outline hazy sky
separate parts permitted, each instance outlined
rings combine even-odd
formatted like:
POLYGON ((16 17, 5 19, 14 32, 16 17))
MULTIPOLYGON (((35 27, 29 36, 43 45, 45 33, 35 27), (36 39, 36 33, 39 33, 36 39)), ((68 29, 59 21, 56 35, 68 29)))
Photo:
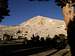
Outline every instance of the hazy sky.
POLYGON ((4 22, 1 22, 1 24, 6 25, 17 25, 23 22, 24 21, 29 19, 35 16, 41 15, 42 16, 46 16, 52 18, 63 19, 61 8, 57 6, 56 5, 54 1, 55 0, 45 1, 40 1, 40 2, 36 0, 31 2, 32 1, 26 0, 9 0, 9 4, 10 14, 9 12, 10 16, 4 17, 6 18, 2 21, 4 22))

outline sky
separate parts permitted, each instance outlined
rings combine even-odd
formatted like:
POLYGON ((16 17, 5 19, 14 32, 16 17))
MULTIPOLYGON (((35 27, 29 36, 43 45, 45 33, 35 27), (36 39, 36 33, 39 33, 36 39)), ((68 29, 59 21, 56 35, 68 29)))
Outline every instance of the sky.
POLYGON ((5 25, 17 25, 33 17, 41 15, 39 16, 45 16, 50 18, 61 19, 63 20, 62 9, 60 7, 56 6, 55 1, 54 3, 55 0, 44 1, 40 1, 40 2, 37 0, 32 1, 26 0, 8 0, 8 9, 10 10, 9 15, 10 13, 10 16, 6 16, 5 18, 0 24, 5 25))

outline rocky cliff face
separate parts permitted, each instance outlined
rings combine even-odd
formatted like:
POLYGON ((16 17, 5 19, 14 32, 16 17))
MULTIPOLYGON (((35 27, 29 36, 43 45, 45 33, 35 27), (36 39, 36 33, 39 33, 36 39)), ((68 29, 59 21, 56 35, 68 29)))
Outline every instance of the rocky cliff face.
MULTIPOLYGON (((20 24, 18 25, 20 26, 16 26, 12 27, 14 26, 10 27, 10 30, 14 29, 15 30, 20 30, 21 31, 21 35, 28 37, 30 40, 30 38, 32 35, 33 33, 35 36, 38 35, 41 37, 47 37, 45 36, 50 35, 52 37, 56 34, 66 34, 66 31, 63 29, 65 29, 65 25, 64 21, 50 18, 41 16, 38 16, 34 17, 20 24)), ((9 30, 9 29, 8 28, 8 30, 9 30)))

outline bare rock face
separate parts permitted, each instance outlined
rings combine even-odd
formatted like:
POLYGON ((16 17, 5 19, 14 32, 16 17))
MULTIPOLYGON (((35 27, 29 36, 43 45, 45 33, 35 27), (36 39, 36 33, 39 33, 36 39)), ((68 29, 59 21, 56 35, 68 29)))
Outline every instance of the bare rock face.
MULTIPOLYGON (((9 30, 13 32, 14 30, 14 32, 20 30, 22 32, 17 35, 21 35, 28 38, 29 40, 31 36, 32 38, 33 33, 35 36, 38 35, 41 37, 47 37, 48 35, 53 38, 54 35, 57 34, 65 34, 66 36, 66 31, 64 30, 65 28, 65 24, 63 20, 59 20, 46 17, 41 16, 38 16, 31 18, 28 20, 22 23, 17 26, 3 27, 2 29, 0 26, 1 29, 5 30, 9 30)), ((15 34, 16 33, 14 33, 14 34, 15 34)))

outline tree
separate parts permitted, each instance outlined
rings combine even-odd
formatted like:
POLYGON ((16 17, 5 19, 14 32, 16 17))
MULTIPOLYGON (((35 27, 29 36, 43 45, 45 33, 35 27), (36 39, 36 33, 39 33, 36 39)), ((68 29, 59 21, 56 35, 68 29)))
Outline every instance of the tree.
POLYGON ((63 39, 66 39, 66 36, 63 34, 59 34, 59 37, 63 39))
POLYGON ((65 25, 66 23, 66 28, 68 28, 68 25, 70 21, 73 21, 74 15, 74 8, 75 2, 74 4, 73 0, 55 0, 56 4, 57 5, 61 7, 62 8, 62 12, 64 17, 65 25))
POLYGON ((53 47, 57 49, 61 49, 65 48, 67 44, 66 45, 66 41, 63 34, 58 34, 60 35, 55 35, 53 39, 53 47))
POLYGON ((11 36, 6 33, 4 34, 3 35, 3 40, 5 40, 9 41, 11 38, 11 36))
POLYGON ((52 40, 49 35, 46 37, 46 45, 47 47, 51 47, 52 49, 52 44, 53 44, 52 40))
POLYGON ((74 45, 75 39, 75 8, 74 10, 75 4, 75 0, 55 0, 56 4, 57 5, 61 7, 63 12, 64 20, 66 25, 67 33, 68 42, 70 46, 71 50, 72 56, 75 56, 75 52, 74 54, 75 50, 75 45, 74 47, 75 43, 74 45))
POLYGON ((4 16, 9 16, 9 15, 8 12, 9 14, 8 4, 8 0, 0 0, 0 23, 4 18, 4 16))

